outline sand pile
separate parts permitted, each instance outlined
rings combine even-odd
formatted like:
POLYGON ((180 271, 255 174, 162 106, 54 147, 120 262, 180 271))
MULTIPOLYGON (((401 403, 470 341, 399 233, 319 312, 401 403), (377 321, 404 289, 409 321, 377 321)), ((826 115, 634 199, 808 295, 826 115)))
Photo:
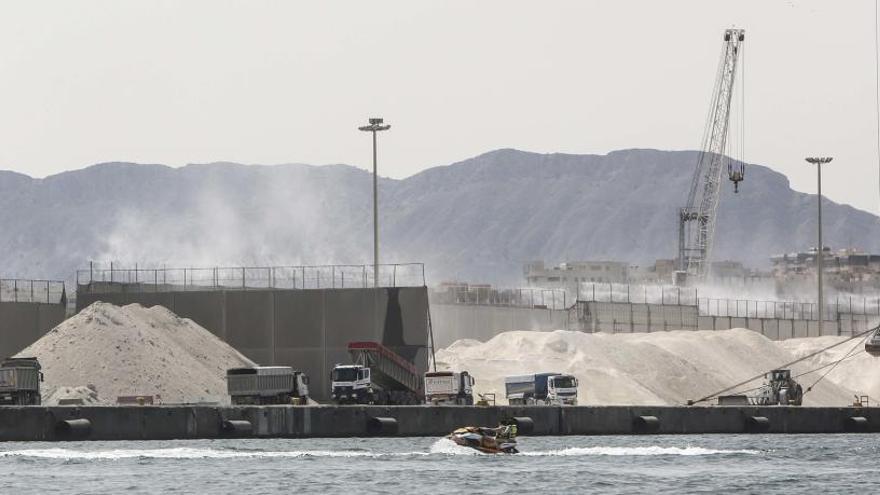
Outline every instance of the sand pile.
POLYGON ((62 386, 56 388, 45 396, 42 402, 43 405, 51 406, 66 405, 107 405, 98 396, 95 388, 87 386, 80 386, 74 387, 62 386))
MULTIPOLYGON (((830 366, 810 376, 806 383, 810 384, 828 372, 825 379, 849 389, 860 395, 868 395, 872 405, 876 405, 880 399, 880 357, 874 357, 864 352, 864 339, 857 338, 836 347, 804 361, 808 369, 813 369, 826 365, 830 366), (833 363, 849 355, 846 359, 832 368, 833 363)), ((827 336, 823 337, 792 339, 779 342, 776 344, 788 351, 796 358, 802 357, 837 343, 845 341, 847 337, 827 336)))
MULTIPOLYGON (((681 404, 690 399, 697 399, 795 359, 789 349, 745 328, 724 331, 683 331, 625 334, 592 334, 559 330, 552 332, 515 331, 503 333, 484 343, 472 340, 461 340, 437 352, 438 369, 469 370, 476 379, 475 392, 495 392, 504 404, 504 376, 546 371, 571 373, 580 380, 579 403, 601 405, 620 404, 643 405, 681 404)), ((852 402, 854 392, 829 380, 824 380, 805 396, 805 405, 845 405, 852 402)), ((793 367, 795 373, 814 368, 813 362, 793 367)), ((800 380, 804 387, 813 382, 809 375, 800 380)), ((760 380, 753 383, 749 388, 761 385, 760 380)), ((877 376, 863 368, 862 373, 877 376)))
POLYGON ((18 355, 37 356, 44 372, 43 394, 48 400, 58 387, 78 387, 88 383, 103 401, 112 404, 121 396, 154 396, 157 403, 228 402, 225 377, 227 368, 254 365, 251 361, 193 321, 179 317, 161 306, 146 308, 136 304, 119 307, 99 301, 62 323, 18 355))

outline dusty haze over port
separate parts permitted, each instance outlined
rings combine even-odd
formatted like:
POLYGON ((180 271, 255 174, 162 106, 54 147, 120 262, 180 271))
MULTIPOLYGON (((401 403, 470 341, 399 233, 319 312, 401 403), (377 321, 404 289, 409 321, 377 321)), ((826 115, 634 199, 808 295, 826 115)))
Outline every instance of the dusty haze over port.
POLYGON ((101 162, 118 161, 179 165, 217 161, 248 163, 345 163, 367 168, 370 141, 355 128, 376 113, 394 125, 380 142, 382 175, 403 179, 431 166, 455 162, 506 146, 536 152, 599 153, 628 148, 698 149, 724 27, 745 27, 746 161, 768 166, 787 175, 796 191, 814 192, 815 176, 802 159, 810 153, 835 156, 822 184, 829 199, 878 213, 873 1, 832 2, 794 0, 730 2, 702 1, 560 2, 540 6, 531 2, 238 2, 217 1, 121 3, 111 1, 7 3, 0 6, 0 107, 0 167, 40 177, 101 162))

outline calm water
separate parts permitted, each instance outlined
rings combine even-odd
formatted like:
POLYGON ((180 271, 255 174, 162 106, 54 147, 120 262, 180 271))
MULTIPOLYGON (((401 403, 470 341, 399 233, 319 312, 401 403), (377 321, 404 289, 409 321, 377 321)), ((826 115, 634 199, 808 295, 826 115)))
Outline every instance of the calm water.
POLYGON ((700 435, 692 436, 560 437, 533 437, 520 439, 522 454, 509 456, 483 455, 437 438, 383 439, 235 440, 45 443, 0 443, 0 494, 57 493, 347 493, 500 493, 705 493, 736 490, 746 493, 796 493, 808 490, 838 493, 873 493, 880 487, 880 435, 700 435))

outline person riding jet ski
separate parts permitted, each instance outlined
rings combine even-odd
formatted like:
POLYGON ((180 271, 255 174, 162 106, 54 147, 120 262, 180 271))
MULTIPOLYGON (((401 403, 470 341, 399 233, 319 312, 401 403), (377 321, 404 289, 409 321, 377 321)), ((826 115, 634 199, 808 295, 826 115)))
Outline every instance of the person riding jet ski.
POLYGON ((505 424, 503 423, 495 428, 470 426, 457 429, 447 437, 457 444, 475 449, 481 452, 488 453, 506 453, 511 454, 518 453, 516 446, 517 427, 516 424, 505 424))

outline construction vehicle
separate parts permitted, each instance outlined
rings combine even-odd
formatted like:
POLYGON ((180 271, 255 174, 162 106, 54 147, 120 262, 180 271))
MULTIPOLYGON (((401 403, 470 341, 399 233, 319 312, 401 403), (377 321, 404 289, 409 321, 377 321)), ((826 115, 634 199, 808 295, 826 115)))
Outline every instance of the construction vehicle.
POLYGON ((307 404, 309 395, 308 386, 308 376, 303 372, 288 366, 255 366, 257 367, 234 368, 227 370, 227 389, 233 405, 258 404, 307 404))
POLYGON ((788 405, 801 406, 803 398, 803 388, 791 376, 790 370, 786 369, 777 369, 769 372, 769 378, 759 391, 757 395, 751 398, 753 405, 788 405))
POLYGON ((37 358, 27 357, 23 358, 7 358, 0 365, 0 405, 41 405, 41 399, 40 384, 43 380, 43 374, 37 358))
POLYGON ((439 405, 445 404, 460 405, 474 405, 473 391, 472 387, 475 381, 471 375, 466 371, 461 372, 443 371, 425 372, 424 382, 425 398, 425 403, 439 405))
POLYGON ((424 395, 422 388, 422 380, 415 365, 386 347, 376 342, 352 342, 347 345, 354 364, 347 365, 339 364, 334 367, 331 378, 331 400, 338 404, 413 405, 422 403, 424 395))
POLYGON ((576 378, 571 375, 552 372, 526 375, 511 376, 505 377, 506 396, 510 405, 577 405, 577 392, 578 382, 576 378))
POLYGON ((877 329, 872 333, 868 339, 865 344, 865 351, 872 356, 876 357, 880 356, 880 329, 877 329))
MULTIPOLYGON (((730 151, 737 151, 742 160, 743 149, 728 150, 728 131, 731 114, 731 105, 738 64, 744 41, 744 29, 727 29, 724 34, 721 57, 701 150, 691 183, 686 206, 679 209, 678 249, 677 270, 675 274, 675 283, 680 285, 703 279, 707 274, 716 226, 716 216, 720 198, 722 170, 727 162, 728 179, 734 183, 734 192, 738 192, 738 184, 745 178, 743 161, 735 162, 729 159, 730 151)), ((742 145, 742 139, 737 144, 742 145)))

